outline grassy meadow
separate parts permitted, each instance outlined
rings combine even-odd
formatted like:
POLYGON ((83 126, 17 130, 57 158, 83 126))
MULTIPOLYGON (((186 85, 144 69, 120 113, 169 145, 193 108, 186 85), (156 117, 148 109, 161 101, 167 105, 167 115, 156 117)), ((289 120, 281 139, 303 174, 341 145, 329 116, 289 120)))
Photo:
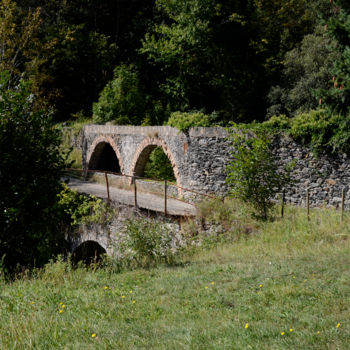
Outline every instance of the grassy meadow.
POLYGON ((73 268, 64 261, 53 262, 30 277, 23 275, 11 282, 0 279, 0 349, 229 349, 350 349, 350 217, 346 217, 343 223, 339 223, 339 213, 332 210, 314 210, 308 223, 303 210, 288 207, 285 218, 266 223, 248 222, 253 229, 235 239, 223 239, 220 244, 212 241, 203 248, 196 248, 189 254, 183 254, 174 266, 161 266, 117 273, 107 266, 99 269, 73 268))

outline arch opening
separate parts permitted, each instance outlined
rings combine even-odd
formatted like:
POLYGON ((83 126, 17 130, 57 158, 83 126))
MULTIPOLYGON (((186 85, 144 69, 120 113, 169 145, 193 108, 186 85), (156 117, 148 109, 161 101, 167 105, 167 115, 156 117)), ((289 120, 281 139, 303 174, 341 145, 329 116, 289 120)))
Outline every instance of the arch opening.
POLYGON ((78 264, 78 262, 82 262, 86 265, 90 265, 90 264, 99 262, 102 260, 102 256, 106 254, 106 250, 98 243, 96 241, 88 240, 79 245, 74 251, 71 258, 73 264, 78 264))
POLYGON ((141 153, 135 167, 135 175, 152 179, 166 180, 170 181, 175 182, 176 180, 173 167, 169 158, 165 153, 162 147, 155 145, 147 145, 141 153))
POLYGON ((107 142, 100 142, 95 148, 91 156, 90 163, 89 161, 88 168, 89 170, 93 170, 108 171, 117 173, 121 173, 121 170, 118 158, 112 146, 107 142))

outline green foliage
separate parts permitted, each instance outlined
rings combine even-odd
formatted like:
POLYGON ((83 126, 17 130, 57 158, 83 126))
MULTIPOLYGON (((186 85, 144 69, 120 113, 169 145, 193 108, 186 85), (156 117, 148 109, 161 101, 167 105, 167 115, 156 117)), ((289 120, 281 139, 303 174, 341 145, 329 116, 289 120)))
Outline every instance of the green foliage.
POLYGON ((332 40, 334 40, 336 44, 333 49, 339 54, 333 64, 333 70, 332 87, 330 84, 328 89, 319 90, 319 95, 327 106, 335 113, 346 115, 350 114, 350 47, 349 43, 350 27, 350 9, 348 4, 346 1, 340 3, 341 9, 338 3, 334 5, 335 15, 329 20, 328 27, 328 34, 332 40))
POLYGON ((62 154, 68 154, 67 163, 68 167, 78 169, 82 169, 82 150, 74 146, 75 142, 81 138, 81 134, 83 127, 91 122, 91 120, 85 117, 80 113, 76 114, 77 119, 58 124, 56 124, 56 128, 62 133, 61 150, 62 154))
POLYGON ((267 220, 274 205, 272 200, 281 189, 290 182, 287 170, 284 172, 279 171, 271 149, 271 141, 268 133, 264 132, 256 134, 248 133, 248 130, 243 130, 231 129, 229 140, 232 142, 232 156, 235 158, 227 168, 227 183, 231 186, 230 195, 247 203, 253 208, 257 217, 267 220))
POLYGON ((167 155, 166 155, 161 147, 157 147, 150 155, 148 162, 146 164, 144 171, 144 176, 148 178, 172 181, 175 181, 174 171, 171 163, 167 155))
POLYGON ((316 92, 319 89, 325 89, 329 87, 329 83, 334 61, 339 58, 338 52, 334 50, 335 42, 328 37, 325 32, 323 26, 318 26, 312 34, 305 35, 301 43, 291 50, 287 52, 284 58, 282 71, 283 81, 281 86, 274 86, 270 91, 268 96, 269 102, 273 104, 268 108, 268 116, 285 113, 291 116, 314 109, 318 108, 319 104, 319 99, 316 92))
POLYGON ((136 125, 140 124, 143 118, 143 109, 144 105, 143 96, 140 90, 139 82, 137 73, 133 67, 122 65, 114 69, 114 79, 108 83, 100 94, 98 102, 93 104, 93 118, 94 122, 101 123, 112 121, 116 124, 127 124, 136 125))
POLYGON ((66 185, 64 183, 62 191, 58 194, 58 204, 60 208, 63 212, 68 218, 70 225, 74 226, 82 224, 97 223, 104 224, 108 222, 112 219, 113 211, 106 203, 92 195, 86 196, 87 195, 82 195, 72 190, 66 185))
POLYGON ((65 248, 63 233, 59 231, 58 226, 59 216, 57 212, 57 195, 61 190, 60 179, 65 163, 59 149, 61 138, 58 130, 52 127, 49 113, 42 111, 37 111, 34 107, 35 101, 34 97, 30 92, 30 84, 21 81, 15 89, 8 89, 10 73, 2 73, 0 77, 0 147, 1 151, 0 168, 0 258, 5 254, 4 264, 13 267, 17 264, 28 266, 33 264, 40 265, 44 263, 57 252, 61 252, 65 248))
POLYGON ((220 112, 221 118, 228 120, 243 118, 251 118, 255 114, 257 105, 248 102, 253 96, 259 99, 261 92, 254 94, 263 84, 260 65, 257 61, 254 48, 249 47, 249 43, 253 40, 255 30, 247 24, 250 18, 254 16, 254 10, 251 3, 234 0, 230 0, 220 3, 210 0, 180 0, 174 1, 156 0, 156 8, 160 12, 145 35, 140 52, 145 55, 150 65, 154 67, 156 82, 159 86, 159 92, 169 104, 172 111, 202 110, 209 113, 215 110, 220 112))
POLYGON ((333 114, 326 110, 318 110, 301 114, 292 119, 290 133, 293 138, 300 141, 309 146, 317 153, 321 153, 325 152, 336 153, 342 152, 349 153, 350 149, 349 143, 350 139, 350 117, 333 114))
POLYGON ((254 130, 276 133, 283 131, 290 135, 296 141, 308 146, 316 154, 326 153, 331 154, 343 153, 350 154, 350 148, 349 144, 350 136, 350 120, 349 116, 345 116, 338 114, 332 114, 328 109, 320 109, 298 114, 292 118, 288 118, 284 115, 276 116, 271 117, 268 121, 260 124, 249 124, 248 127, 254 130))
POLYGON ((192 127, 207 127, 211 126, 213 117, 203 113, 204 112, 178 112, 171 113, 170 119, 167 121, 167 125, 177 128, 180 132, 187 132, 192 127))
POLYGON ((261 124, 262 129, 263 128, 266 128, 270 130, 287 130, 290 128, 291 120, 293 120, 289 118, 285 115, 281 115, 277 116, 273 116, 268 120, 261 124))
POLYGON ((47 82, 47 77, 43 69, 49 58, 49 50, 52 49, 53 43, 40 39, 40 32, 42 21, 39 8, 22 11, 18 8, 16 3, 11 0, 1 0, 0 3, 0 72, 9 71, 8 88, 14 88, 22 78, 32 79, 31 90, 36 92, 37 96, 43 94, 42 86, 40 86, 43 82, 47 82))
POLYGON ((265 60, 265 64, 269 67, 269 74, 273 73, 280 68, 286 53, 291 50, 302 40, 303 36, 311 33, 320 20, 320 16, 324 16, 328 14, 330 10, 329 2, 326 0, 316 0, 312 1, 304 0, 293 0, 289 1, 279 0, 254 0, 255 6, 255 16, 253 22, 256 26, 258 32, 256 40, 251 43, 262 56, 265 60))
POLYGON ((175 253, 172 248, 173 236, 165 224, 145 219, 128 220, 123 239, 120 245, 120 249, 123 255, 119 258, 122 266, 126 266, 129 268, 153 266, 161 262, 169 264, 173 263, 175 255, 175 253))

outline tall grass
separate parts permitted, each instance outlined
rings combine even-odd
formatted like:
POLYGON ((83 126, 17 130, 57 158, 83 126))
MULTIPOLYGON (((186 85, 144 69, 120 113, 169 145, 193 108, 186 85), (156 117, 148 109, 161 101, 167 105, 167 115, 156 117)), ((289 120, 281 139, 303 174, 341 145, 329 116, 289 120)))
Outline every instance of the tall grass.
POLYGON ((302 209, 288 207, 284 218, 262 224, 251 220, 244 221, 243 209, 237 204, 235 211, 225 211, 224 207, 206 214, 208 218, 231 225, 234 233, 234 223, 241 217, 239 238, 196 250, 195 255, 183 256, 176 266, 169 267, 164 265, 149 269, 138 269, 117 274, 107 267, 95 270, 81 267, 73 270, 69 264, 60 260, 52 262, 32 276, 19 278, 11 283, 0 278, 0 349, 7 349, 346 349, 350 349, 350 268, 350 218, 346 216, 344 222, 340 223, 339 213, 332 210, 313 210, 310 222, 302 209))

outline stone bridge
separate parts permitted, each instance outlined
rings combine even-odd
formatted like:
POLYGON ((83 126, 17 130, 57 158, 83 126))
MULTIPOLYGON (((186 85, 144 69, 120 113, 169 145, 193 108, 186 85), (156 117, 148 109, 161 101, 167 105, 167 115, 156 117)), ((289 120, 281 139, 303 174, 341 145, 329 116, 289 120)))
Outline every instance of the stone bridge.
MULTIPOLYGON (((227 190, 225 182, 225 170, 227 163, 230 158, 227 140, 227 132, 221 128, 192 128, 186 133, 179 132, 176 128, 165 126, 151 126, 143 127, 135 126, 87 125, 82 130, 81 141, 83 170, 103 170, 142 177, 144 173, 144 169, 151 153, 156 147, 161 147, 171 162, 177 186, 205 193, 225 194, 227 190)), ((114 203, 118 209, 112 223, 105 225, 82 225, 76 235, 71 235, 70 240, 71 251, 77 255, 79 259, 103 253, 111 255, 116 252, 121 233, 125 231, 125 218, 138 218, 141 214, 151 220, 164 221, 175 232, 179 232, 179 217, 160 215, 153 211, 150 217, 145 210, 135 210, 130 206, 119 203, 114 203)), ((180 190, 176 193, 186 196, 188 192, 180 190)))
POLYGON ((225 182, 225 168, 230 157, 226 139, 227 133, 223 128, 206 128, 200 127, 190 129, 187 134, 181 133, 175 128, 167 126, 150 126, 144 127, 132 126, 88 125, 83 128, 83 150, 83 168, 91 170, 107 170, 128 175, 143 176, 145 166, 152 151, 157 147, 161 147, 171 162, 176 180, 177 186, 207 193, 225 193, 227 189, 225 182))
MULTIPOLYGON (((157 147, 161 147, 171 162, 176 180, 178 186, 202 192, 223 195, 227 193, 227 187, 225 183, 225 168, 232 159, 226 130, 221 128, 191 128, 188 133, 181 133, 175 128, 164 126, 152 126, 146 127, 102 125, 88 125, 83 128, 81 143, 84 169, 97 170, 105 170, 142 177, 145 166, 152 151, 157 147)), ((344 190, 346 210, 350 208, 350 158, 344 154, 330 156, 324 155, 315 156, 310 150, 296 143, 286 135, 281 135, 273 141, 273 152, 281 170, 284 166, 294 163, 292 175, 293 180, 286 189, 286 198, 290 203, 298 205, 305 205, 306 189, 310 194, 310 204, 314 206, 326 206, 339 207, 344 190)), ((76 244, 81 245, 84 241, 99 242, 99 233, 82 234, 76 244)), ((106 236, 99 244, 109 253, 108 240, 106 236)))

